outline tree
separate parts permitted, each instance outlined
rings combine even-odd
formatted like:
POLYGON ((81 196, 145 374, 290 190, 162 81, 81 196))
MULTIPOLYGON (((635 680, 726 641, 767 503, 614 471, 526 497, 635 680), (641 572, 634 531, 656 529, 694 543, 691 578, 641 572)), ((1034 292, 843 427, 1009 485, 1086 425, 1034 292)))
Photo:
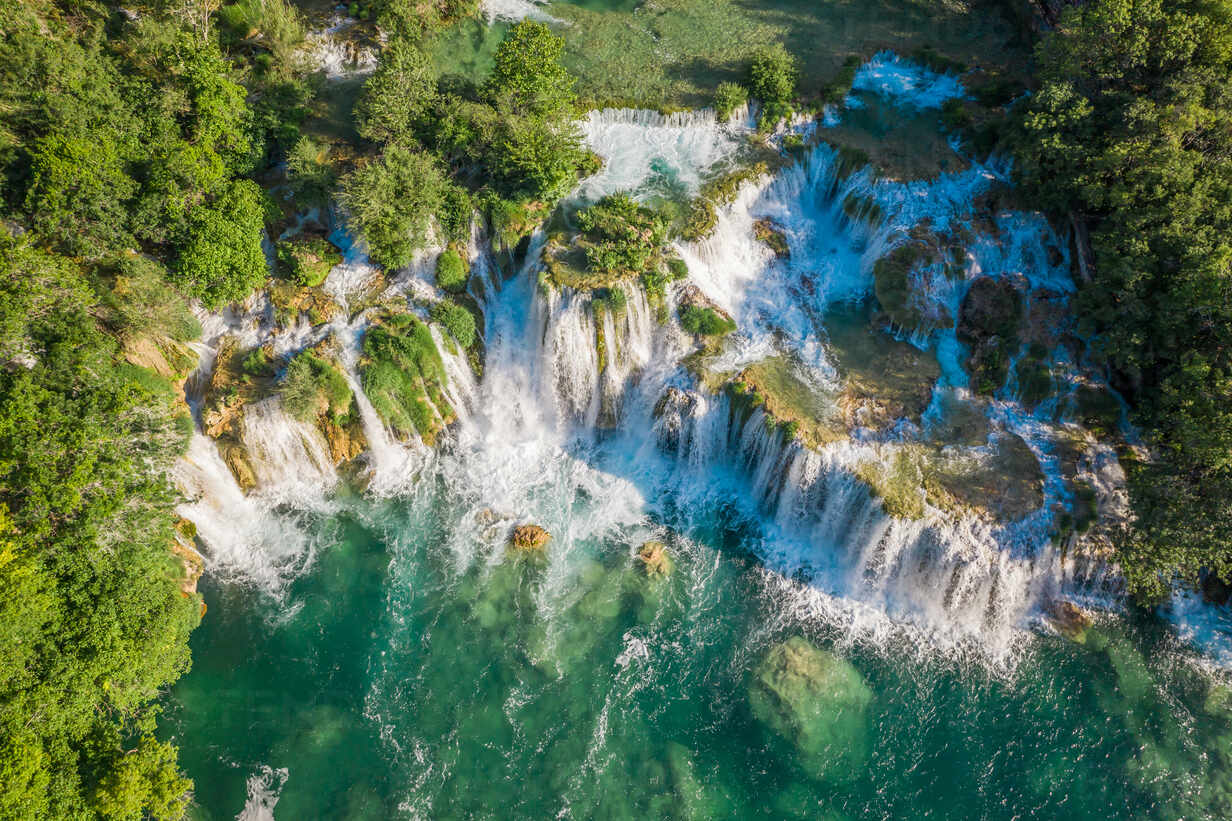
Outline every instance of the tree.
POLYGON ((366 241, 371 259, 389 268, 398 268, 411 263, 415 252, 426 244, 432 214, 440 207, 446 182, 438 161, 429 154, 390 144, 380 157, 355 170, 343 181, 341 200, 349 215, 351 227, 366 241))
POLYGON ((432 104, 436 93, 436 76, 430 60, 413 41, 394 38, 383 52, 380 67, 365 84, 364 92, 356 106, 355 115, 359 133, 367 139, 379 142, 408 142, 412 139, 419 120, 432 104))
POLYGON ((189 215, 187 237, 180 250, 174 278, 190 293, 212 308, 244 299, 268 277, 268 266, 262 243, 265 221, 272 207, 262 189, 251 180, 239 180, 232 183, 215 203, 196 207, 189 215))
POLYGON ((546 121, 535 118, 512 118, 504 124, 502 136, 494 148, 489 162, 491 174, 507 196, 554 202, 565 194, 576 184, 578 171, 585 159, 579 132, 574 124, 567 120, 546 121))
POLYGON ((94 140, 57 133, 38 141, 31 158, 31 182, 26 194, 26 211, 34 228, 66 253, 79 256, 96 257, 131 243, 132 239, 125 230, 127 201, 136 193, 136 183, 125 171, 115 143, 108 139, 94 140))
POLYGON ((488 84, 489 95, 498 106, 519 115, 553 116, 571 116, 575 98, 573 78, 560 62, 564 47, 564 38, 553 35, 546 24, 524 19, 510 28, 495 55, 495 65, 488 84))
POLYGON ((799 74, 795 59, 781 44, 777 43, 771 46, 762 47, 756 51, 750 63, 748 75, 748 85, 753 96, 761 100, 766 108, 787 106, 795 96, 795 85, 799 74))
POLYGON ((1145 602, 1163 599, 1176 577, 1193 583, 1207 570, 1232 581, 1232 281, 1232 24, 1226 4, 1187 0, 1165 4, 1155 0, 1099 0, 1068 10, 1037 50, 1040 87, 1024 107, 1017 128, 1017 168, 1023 184, 1046 204, 1090 223, 1095 276, 1082 290, 1079 303, 1096 353, 1106 359, 1112 379, 1124 393, 1153 451, 1150 460, 1127 464, 1136 521, 1132 532, 1118 544, 1118 557, 1133 592, 1145 602))

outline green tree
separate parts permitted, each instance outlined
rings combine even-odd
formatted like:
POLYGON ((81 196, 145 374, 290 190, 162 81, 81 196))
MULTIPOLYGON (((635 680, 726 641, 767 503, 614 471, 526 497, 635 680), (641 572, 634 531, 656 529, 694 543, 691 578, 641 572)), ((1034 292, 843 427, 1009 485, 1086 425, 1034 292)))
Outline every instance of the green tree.
POLYGON ((174 278, 191 294, 213 308, 244 299, 268 277, 268 266, 262 243, 265 222, 271 206, 263 190, 250 180, 239 180, 232 183, 215 203, 196 207, 188 217, 187 238, 180 250, 174 278))
POLYGON ((379 68, 365 84, 364 91, 356 106, 355 115, 359 133, 367 139, 379 142, 410 142, 421 118, 432 104, 436 93, 436 80, 435 71, 430 61, 416 43, 403 39, 393 39, 383 52, 379 68))
POLYGON ((564 39, 553 34, 546 24, 524 19, 510 28, 496 53, 494 69, 488 84, 489 94, 497 105, 519 115, 554 116, 571 116, 575 100, 574 79, 560 62, 564 48, 564 39))
POLYGON ((767 108, 786 106, 792 101, 795 95, 795 86, 798 76, 798 70, 795 59, 781 44, 777 43, 757 50, 751 60, 748 72, 748 85, 753 96, 759 99, 767 108))
POLYGON ((124 229, 127 222, 126 203, 136 192, 136 183, 125 171, 115 143, 109 140, 90 140, 55 133, 39 141, 31 157, 31 181, 27 190, 25 205, 32 227, 66 253, 80 256, 95 257, 132 243, 132 239, 124 229))
POLYGON ((349 214, 351 226, 367 243, 371 259, 389 268, 398 268, 411 263, 415 251, 423 247, 427 240, 431 216, 440 207, 446 182, 439 163, 432 155, 391 144, 379 158, 367 163, 350 174, 343 180, 341 199, 349 214))
POLYGON ((1176 577, 1194 582, 1204 570, 1232 580, 1232 302, 1232 16, 1227 3, 1198 0, 1098 0, 1067 11, 1037 51, 1040 88, 1028 101, 1018 122, 1017 166, 1024 185, 1050 207, 1088 223, 1095 265, 1092 280, 1083 287, 1079 301, 1098 355, 1105 357, 1151 447, 1152 459, 1127 464, 1137 522, 1117 549, 1132 590, 1147 602, 1163 598, 1176 577))

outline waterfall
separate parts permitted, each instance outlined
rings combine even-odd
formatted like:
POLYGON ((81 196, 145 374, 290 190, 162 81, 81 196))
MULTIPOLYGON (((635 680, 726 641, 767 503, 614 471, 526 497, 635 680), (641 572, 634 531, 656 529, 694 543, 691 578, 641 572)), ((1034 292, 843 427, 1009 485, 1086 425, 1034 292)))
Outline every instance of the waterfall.
POLYGON ((244 406, 242 438, 257 478, 259 492, 266 498, 301 504, 320 497, 336 484, 338 478, 323 436, 315 427, 293 419, 285 413, 280 399, 277 395, 244 406))

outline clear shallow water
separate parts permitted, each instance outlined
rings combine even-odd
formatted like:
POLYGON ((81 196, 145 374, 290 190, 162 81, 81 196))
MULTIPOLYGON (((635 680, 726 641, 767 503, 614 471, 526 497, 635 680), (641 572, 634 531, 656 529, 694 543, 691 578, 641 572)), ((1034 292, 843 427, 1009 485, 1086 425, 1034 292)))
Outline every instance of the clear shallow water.
POLYGON ((539 560, 484 547, 460 554, 450 493, 437 485, 409 503, 360 504, 315 526, 322 547, 314 569, 294 581, 281 601, 243 586, 205 583, 209 614, 193 639, 194 669, 171 694, 168 723, 181 743, 183 765, 196 782, 199 819, 262 818, 261 797, 277 818, 1013 818, 1227 818, 1232 732, 1228 713, 1208 704, 1207 681, 1150 626, 1103 624, 1081 646, 1055 636, 1022 634, 1031 643, 1013 675, 994 677, 981 668, 895 643, 848 645, 840 631, 802 613, 803 586, 762 569, 743 549, 749 529, 720 510, 698 522, 689 539, 668 537, 677 568, 668 579, 648 579, 622 526, 539 560), (850 741, 869 750, 863 767, 821 779, 792 745, 759 722, 749 708, 748 686, 769 648, 796 635, 849 659, 873 693, 862 734, 850 741))

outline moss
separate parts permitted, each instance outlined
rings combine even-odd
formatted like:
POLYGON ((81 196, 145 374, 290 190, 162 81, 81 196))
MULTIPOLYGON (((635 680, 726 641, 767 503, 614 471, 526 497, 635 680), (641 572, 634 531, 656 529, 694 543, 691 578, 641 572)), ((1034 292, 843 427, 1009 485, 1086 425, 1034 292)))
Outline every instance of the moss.
POLYGON ((736 330, 736 325, 733 320, 720 314, 713 309, 690 305, 682 308, 679 313, 681 326, 688 332, 695 336, 701 336, 722 337, 736 330))
POLYGON ((771 421, 781 428, 786 438, 799 440, 808 447, 817 448, 845 438, 846 433, 835 398, 807 382, 789 359, 779 356, 761 361, 744 370, 737 379, 727 383, 727 390, 737 408, 748 413, 755 408, 763 408, 771 421))
POLYGON ((476 329, 475 320, 471 312, 464 307, 450 300, 442 300, 432 304, 430 311, 431 318, 445 327, 452 336, 463 349, 469 349, 476 341, 476 329))
POLYGON ((778 258, 790 258, 790 250, 785 236, 782 231, 777 228, 770 219, 758 219, 753 226, 755 238, 772 249, 778 258))
POLYGON ((465 290, 468 277, 468 272, 466 263, 459 252, 451 248, 442 252, 438 257, 436 262, 435 273, 437 285, 443 290, 453 293, 458 293, 465 290))
POLYGON ((875 225, 880 224, 884 216, 881 206, 871 197, 852 193, 845 197, 842 203, 842 208, 845 215, 854 222, 861 222, 875 225))
POLYGON ((920 519, 925 513, 924 471, 923 467, 924 455, 921 446, 907 446, 897 450, 888 462, 865 460, 857 464, 854 474, 862 480, 881 501, 886 513, 897 518, 920 519))
POLYGON ((1019 400, 1027 409, 1032 409, 1052 393, 1053 385, 1053 376, 1046 358, 1047 352, 1038 345, 1032 345, 1028 353, 1018 359, 1015 365, 1015 376, 1018 387, 1019 400))
POLYGON ((862 57, 854 54, 847 57, 830 81, 823 86, 820 91, 820 97, 823 103, 838 105, 843 103, 845 99, 850 92, 857 72, 862 62, 862 57))
POLYGON ((733 202, 744 184, 755 181, 770 170, 766 161, 760 160, 750 164, 738 166, 716 175, 702 185, 697 196, 692 200, 678 232, 685 240, 698 241, 710 235, 716 225, 718 209, 733 202))
POLYGON ((908 244, 895 249, 875 263, 873 271, 875 295, 881 308, 895 325, 908 329, 915 329, 923 323, 923 313, 912 303, 912 290, 909 276, 913 268, 925 258, 925 251, 920 245, 908 244))
POLYGON ((962 302, 957 330, 958 339, 972 348, 966 364, 972 387, 979 394, 990 395, 1000 388, 1007 378, 1010 360, 1021 344, 1020 333, 1023 316, 1023 297, 1015 283, 1007 278, 980 277, 971 284, 962 302))
POLYGON ((361 379, 365 393, 382 420, 402 439, 417 433, 426 444, 433 444, 438 434, 454 417, 443 392, 446 377, 442 360, 428 326, 409 314, 391 314, 385 316, 366 333, 363 343, 363 357, 360 364, 361 379))
POLYGON ((914 61, 939 74, 960 74, 966 71, 967 67, 966 63, 942 53, 930 44, 926 44, 910 52, 910 58, 914 61))

